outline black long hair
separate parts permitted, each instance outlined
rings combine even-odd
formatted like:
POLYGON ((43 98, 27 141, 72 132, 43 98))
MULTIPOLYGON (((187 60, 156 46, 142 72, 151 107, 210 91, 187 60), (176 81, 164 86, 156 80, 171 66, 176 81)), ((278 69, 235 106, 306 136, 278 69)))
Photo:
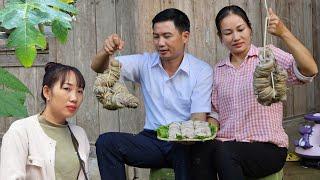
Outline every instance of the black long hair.
POLYGON ((226 6, 221 9, 218 13, 215 19, 216 29, 217 27, 217 33, 221 40, 221 21, 226 17, 231 14, 234 14, 239 16, 239 18, 240 16, 252 31, 252 28, 251 23, 246 13, 241 7, 234 5, 229 5, 231 6, 226 6))
POLYGON ((45 73, 43 78, 41 94, 42 99, 46 102, 46 100, 43 94, 43 87, 45 86, 49 86, 47 87, 52 88, 57 81, 61 80, 60 85, 61 88, 62 86, 65 82, 69 72, 74 72, 75 76, 76 76, 77 86, 84 89, 85 87, 85 81, 83 76, 80 71, 76 68, 72 66, 65 65, 58 63, 52 62, 48 62, 45 66, 45 73))

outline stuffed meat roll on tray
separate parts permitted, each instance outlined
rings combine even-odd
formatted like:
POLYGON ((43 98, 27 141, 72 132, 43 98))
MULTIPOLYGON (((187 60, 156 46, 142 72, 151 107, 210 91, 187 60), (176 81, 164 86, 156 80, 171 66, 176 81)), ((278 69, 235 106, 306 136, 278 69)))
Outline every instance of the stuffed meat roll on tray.
POLYGON ((157 130, 157 135, 158 139, 164 140, 167 141, 201 141, 212 140, 216 136, 217 128, 217 127, 212 125, 207 122, 203 121, 199 121, 189 120, 188 121, 176 122, 171 123, 168 125, 164 126, 160 126, 157 130))

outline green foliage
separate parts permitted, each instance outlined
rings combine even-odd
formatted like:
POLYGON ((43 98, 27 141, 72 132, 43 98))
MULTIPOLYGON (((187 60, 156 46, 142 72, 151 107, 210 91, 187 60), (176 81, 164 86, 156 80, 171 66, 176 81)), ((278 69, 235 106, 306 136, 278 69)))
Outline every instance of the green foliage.
POLYGON ((68 24, 63 23, 65 22, 55 20, 54 22, 53 20, 52 27, 52 31, 55 35, 60 41, 60 42, 65 43, 67 41, 68 29, 68 24))
POLYGON ((26 109, 24 105, 26 99, 26 95, 31 93, 26 86, 22 83, 14 76, 4 69, 0 67, 0 117, 24 117, 28 115, 26 109))
POLYGON ((169 136, 169 126, 161 126, 156 130, 157 132, 157 136, 163 138, 168 138, 169 136))
MULTIPOLYGON (((169 125, 165 126, 161 126, 156 130, 157 132, 157 136, 164 139, 168 139, 169 137, 169 125)), ((206 140, 213 139, 215 136, 218 130, 218 127, 214 125, 210 124, 209 125, 209 126, 212 136, 197 136, 193 139, 206 140)), ((181 135, 176 135, 176 139, 179 141, 183 141, 186 137, 184 137, 181 135)))
POLYGON ((218 130, 218 127, 212 124, 209 124, 209 127, 211 131, 211 134, 216 134, 218 130))
POLYGON ((55 36, 61 43, 66 43, 68 32, 71 28, 72 16, 76 14, 77 12, 76 8, 72 5, 66 3, 59 0, 9 0, 6 4, 5 8, 1 9, 0 14, 0 18, 1 26, 9 30, 13 30, 9 37, 7 46, 10 48, 15 48, 15 53, 21 64, 27 67, 31 67, 36 56, 37 51, 36 48, 46 49, 46 40, 44 35, 41 31, 42 28, 37 28, 35 27, 50 26, 52 31, 55 36))

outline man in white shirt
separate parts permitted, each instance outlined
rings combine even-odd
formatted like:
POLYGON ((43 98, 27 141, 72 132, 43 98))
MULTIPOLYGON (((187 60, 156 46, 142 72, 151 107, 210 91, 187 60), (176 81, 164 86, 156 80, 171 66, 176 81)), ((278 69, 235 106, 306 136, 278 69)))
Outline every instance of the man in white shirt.
MULTIPOLYGON (((197 120, 206 120, 206 113, 211 111, 211 97, 213 77, 212 69, 210 65, 200 60, 185 52, 185 47, 189 39, 190 29, 190 23, 188 17, 182 11, 171 8, 163 11, 157 14, 152 21, 153 35, 153 43, 157 52, 116 57, 122 65, 121 74, 126 80, 132 81, 140 84, 144 101, 146 114, 144 130, 136 135, 125 133, 111 132, 100 135, 96 143, 97 155, 100 173, 102 180, 106 179, 125 180, 125 164, 138 167, 147 168, 163 168, 161 167, 173 168, 175 172, 175 179, 180 180, 190 179, 188 172, 189 162, 188 149, 185 145, 158 140, 156 136, 156 128, 177 121, 185 121, 190 119, 197 120)), ((108 37, 105 41, 103 49, 99 51, 92 61, 91 67, 94 71, 102 73, 108 66, 109 62, 109 56, 113 55, 115 51, 123 49, 124 43, 118 35, 114 34, 108 37)))

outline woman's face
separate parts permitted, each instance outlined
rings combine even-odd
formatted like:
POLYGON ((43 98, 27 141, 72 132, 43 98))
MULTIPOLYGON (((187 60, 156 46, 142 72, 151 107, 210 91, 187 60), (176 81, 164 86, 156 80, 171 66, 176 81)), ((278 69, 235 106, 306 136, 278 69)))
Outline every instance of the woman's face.
POLYGON ((230 14, 224 18, 221 22, 220 24, 221 34, 221 42, 230 50, 231 54, 239 56, 247 55, 245 54, 249 51, 251 44, 251 30, 245 21, 239 16, 235 14, 230 14))
POLYGON ((46 104, 46 109, 48 109, 52 114, 54 116, 57 118, 65 119, 73 116, 76 112, 80 106, 83 100, 83 88, 79 88, 77 85, 77 80, 75 75, 74 72, 70 71, 67 76, 64 83, 61 88, 61 80, 55 83, 53 87, 49 89, 46 85, 44 88, 44 95, 47 99, 46 104))

